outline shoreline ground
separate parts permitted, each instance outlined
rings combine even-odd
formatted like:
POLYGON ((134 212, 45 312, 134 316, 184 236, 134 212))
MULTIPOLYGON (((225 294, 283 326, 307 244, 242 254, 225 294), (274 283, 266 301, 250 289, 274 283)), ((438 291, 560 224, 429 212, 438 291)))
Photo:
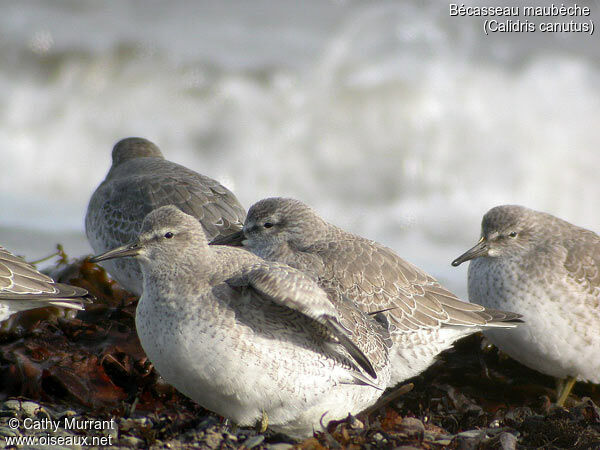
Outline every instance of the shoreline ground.
POLYGON ((555 381, 522 366, 499 353, 480 334, 463 339, 425 372, 411 381, 413 389, 374 411, 337 423, 330 423, 327 429, 302 442, 295 442, 268 431, 262 435, 255 430, 235 427, 180 394, 161 379, 145 356, 135 333, 134 320, 137 299, 121 289, 97 266, 84 261, 67 264, 64 258, 52 271, 53 277, 87 288, 98 300, 85 311, 76 313, 49 308, 25 312, 3 326, 0 347, 0 446, 37 446, 49 444, 72 448, 112 446, 126 448, 181 448, 193 445, 202 448, 265 448, 283 450, 294 445, 306 449, 335 448, 494 448, 511 449, 517 446, 552 448, 600 448, 600 386, 578 382, 564 409, 551 404, 555 381), (16 442, 23 435, 36 441, 16 442))

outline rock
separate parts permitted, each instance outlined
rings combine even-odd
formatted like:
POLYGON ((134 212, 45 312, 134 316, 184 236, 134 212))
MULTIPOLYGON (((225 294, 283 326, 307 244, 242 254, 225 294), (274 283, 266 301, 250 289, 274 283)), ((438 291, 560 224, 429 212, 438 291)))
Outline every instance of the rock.
POLYGON ((488 441, 485 446, 486 449, 503 450, 515 450, 517 443, 517 437, 511 433, 505 432, 501 432, 496 436, 488 441))
POLYGON ((265 437, 264 435, 259 435, 250 437, 245 441, 244 441, 242 445, 248 449, 251 449, 259 445, 264 441, 265 437))
POLYGON ((469 439, 480 438, 484 436, 485 434, 486 433, 481 430, 469 430, 457 434, 457 438, 458 437, 469 439))
POLYGON ((267 450, 289 450, 293 448, 293 446, 292 444, 284 443, 277 443, 275 444, 269 444, 266 446, 267 450))
POLYGON ((118 442, 118 437, 119 431, 118 427, 114 427, 116 428, 109 428, 106 430, 104 430, 104 434, 111 437, 111 442, 118 442))
POLYGON ((237 436, 228 432, 224 432, 223 437, 224 435, 224 438, 233 442, 237 442, 239 440, 237 436))
POLYGON ((35 402, 31 401, 22 401, 20 405, 21 409, 25 415, 32 418, 35 417, 38 412, 44 411, 43 407, 39 404, 35 402))
POLYGON ((134 448, 138 448, 143 447, 145 443, 144 442, 143 440, 134 436, 122 436, 119 441, 119 445, 121 446, 134 448))
POLYGON ((385 444, 389 441, 385 438, 385 436, 380 432, 376 432, 372 437, 372 438, 378 445, 385 444))
POLYGON ((422 421, 416 418, 411 417, 407 417, 402 420, 400 427, 400 432, 406 435, 410 439, 416 439, 422 441, 424 436, 425 430, 424 425, 422 421))
POLYGON ((121 419, 119 422, 119 427, 122 432, 126 432, 135 427, 135 421, 132 419, 121 419))
POLYGON ((223 437, 222 434, 215 431, 211 429, 205 431, 204 443, 208 448, 213 449, 220 448, 223 441, 223 437))
POLYGON ((473 450, 478 449, 480 444, 485 438, 485 432, 481 430, 469 430, 457 434, 454 440, 457 450, 473 450))
POLYGON ((17 411, 21 409, 21 401, 13 399, 9 400, 8 400, 3 403, 3 409, 11 410, 15 410, 17 411))
POLYGON ((488 428, 492 428, 492 429, 496 428, 500 428, 501 424, 501 420, 500 419, 496 419, 491 422, 490 423, 488 428))
POLYGON ((521 425, 525 420, 530 417, 534 414, 531 408, 527 407, 517 407, 508 411, 505 416, 504 420, 506 424, 513 427, 521 425))
POLYGON ((0 436, 19 436, 19 432, 13 428, 7 427, 2 426, 1 428, 0 426, 0 436))
POLYGON ((600 408, 588 397, 584 397, 581 402, 575 406, 572 410, 574 417, 579 421, 583 421, 596 424, 600 423, 600 408))
POLYGON ((438 445, 445 446, 449 446, 454 438, 451 436, 440 436, 431 441, 431 443, 438 445))

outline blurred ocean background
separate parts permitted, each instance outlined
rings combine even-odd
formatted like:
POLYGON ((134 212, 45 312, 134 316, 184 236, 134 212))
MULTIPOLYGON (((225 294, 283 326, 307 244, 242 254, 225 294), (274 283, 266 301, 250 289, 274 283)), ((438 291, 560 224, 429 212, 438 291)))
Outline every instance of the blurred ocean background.
MULTIPOLYGON (((142 136, 154 141, 168 158, 221 181, 234 191, 245 207, 266 196, 292 196, 313 205, 328 221, 385 244, 435 276, 460 295, 466 295, 466 265, 452 269, 449 262, 478 240, 481 216, 497 204, 516 203, 553 213, 576 224, 600 231, 600 31, 593 35, 572 33, 498 33, 485 37, 481 17, 450 17, 447 1, 257 0, 201 1, 115 0, 3 0, 0 17, 0 244, 32 260, 51 253, 59 242, 73 258, 91 252, 84 235, 84 217, 90 195, 109 170, 112 145, 125 136, 142 136)), ((600 25, 600 2, 577 2, 590 7, 595 26, 600 25)), ((495 6, 524 2, 477 2, 495 6)))

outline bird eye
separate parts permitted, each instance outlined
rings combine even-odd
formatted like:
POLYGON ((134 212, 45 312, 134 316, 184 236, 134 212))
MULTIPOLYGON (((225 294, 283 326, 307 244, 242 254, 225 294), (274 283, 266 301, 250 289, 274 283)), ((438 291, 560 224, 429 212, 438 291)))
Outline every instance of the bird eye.
POLYGON ((164 237, 168 239, 169 239, 173 238, 174 234, 172 232, 169 232, 165 233, 164 237))
POLYGON ((263 226, 265 227, 263 228, 269 228, 273 227, 273 223, 269 222, 265 222, 263 226))
POLYGON ((514 232, 510 232, 508 236, 512 238, 516 238, 517 236, 517 232, 513 231, 514 232))

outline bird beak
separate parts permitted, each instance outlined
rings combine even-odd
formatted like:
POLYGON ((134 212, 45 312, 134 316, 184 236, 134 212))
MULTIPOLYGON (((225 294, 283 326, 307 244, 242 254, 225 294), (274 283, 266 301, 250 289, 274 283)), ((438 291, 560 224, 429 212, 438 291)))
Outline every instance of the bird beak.
POLYGON ((455 267, 458 266, 462 263, 482 256, 487 256, 489 250, 487 244, 487 242, 484 237, 481 237, 477 244, 450 263, 455 267))
POLYGON ((93 257, 89 259, 90 262, 95 263, 102 261, 116 258, 127 257, 133 257, 139 255, 142 249, 142 247, 137 243, 133 243, 122 246, 93 257))
POLYGON ((243 230, 239 231, 229 235, 217 237, 210 242, 209 245, 219 245, 238 246, 243 246, 243 241, 245 240, 245 236, 243 230))

